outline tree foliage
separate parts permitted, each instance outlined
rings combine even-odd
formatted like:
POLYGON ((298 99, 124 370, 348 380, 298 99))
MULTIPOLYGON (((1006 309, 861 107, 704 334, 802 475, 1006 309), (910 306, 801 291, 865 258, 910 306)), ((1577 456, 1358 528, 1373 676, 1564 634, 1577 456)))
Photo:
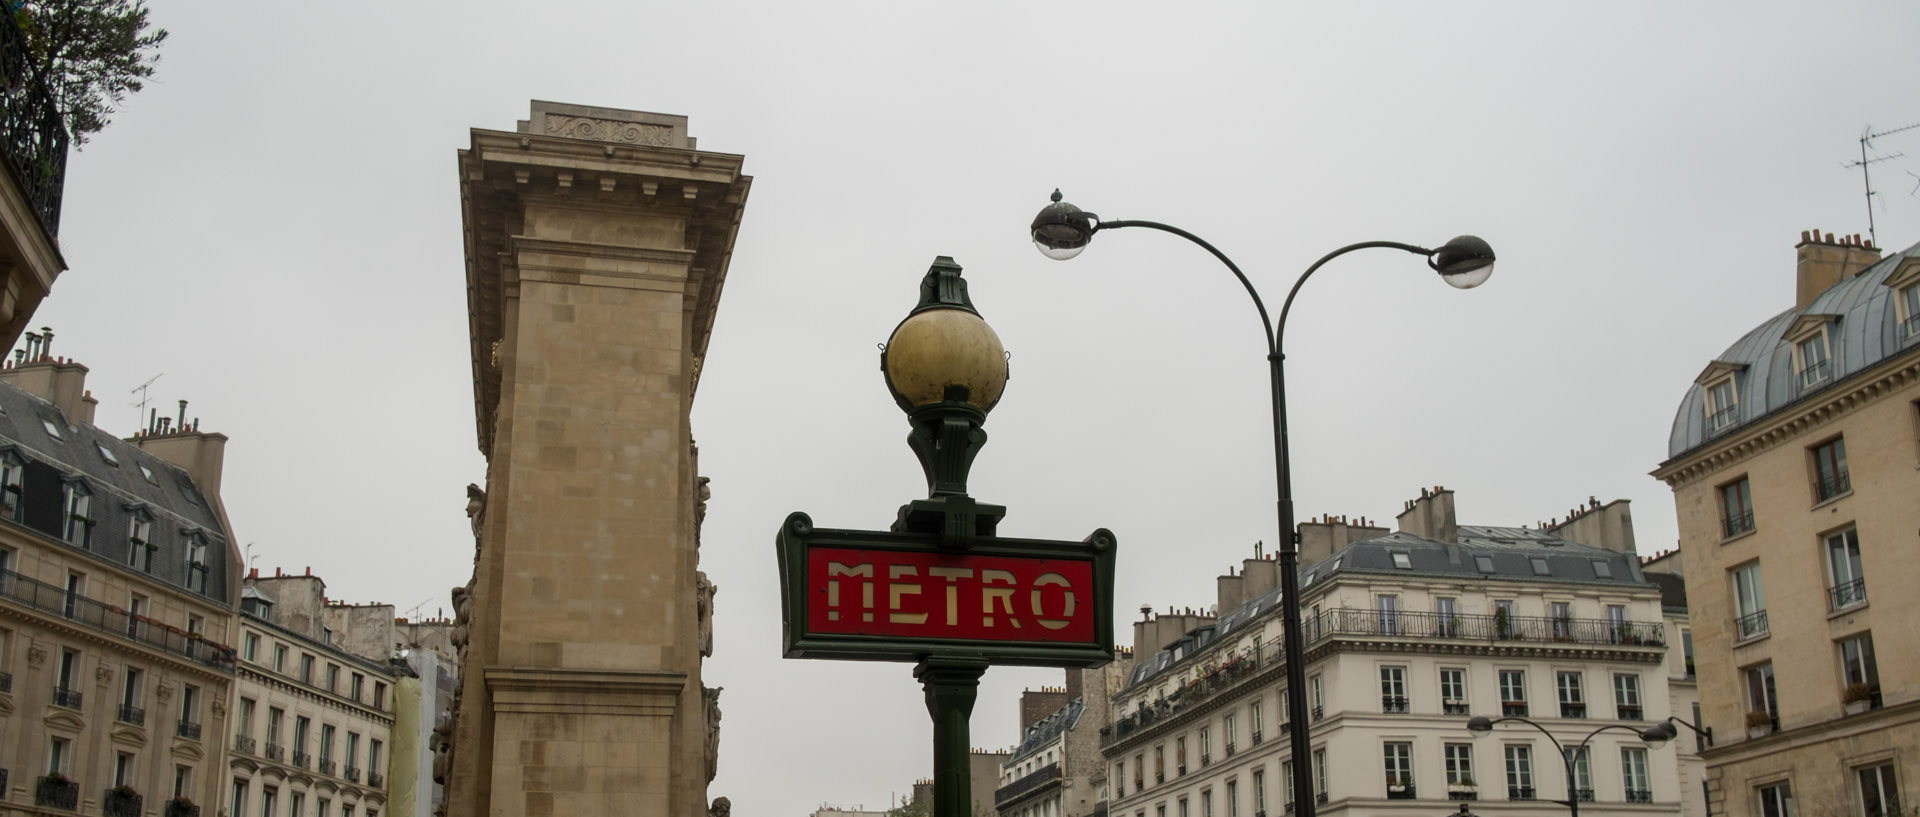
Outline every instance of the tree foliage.
POLYGON ((23 31, 35 69, 45 81, 73 143, 80 144, 109 124, 110 116, 129 95, 141 91, 159 60, 158 49, 169 33, 163 28, 151 28, 144 0, 5 0, 23 31))

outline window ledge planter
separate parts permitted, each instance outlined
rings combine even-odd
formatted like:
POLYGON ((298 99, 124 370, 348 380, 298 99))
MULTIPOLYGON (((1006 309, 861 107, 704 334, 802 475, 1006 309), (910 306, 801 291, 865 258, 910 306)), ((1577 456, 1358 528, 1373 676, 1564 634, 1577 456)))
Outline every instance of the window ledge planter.
POLYGON ((1855 701, 1848 701, 1843 704, 1845 713, 1849 716, 1863 714, 1871 709, 1871 700, 1857 700, 1855 701))

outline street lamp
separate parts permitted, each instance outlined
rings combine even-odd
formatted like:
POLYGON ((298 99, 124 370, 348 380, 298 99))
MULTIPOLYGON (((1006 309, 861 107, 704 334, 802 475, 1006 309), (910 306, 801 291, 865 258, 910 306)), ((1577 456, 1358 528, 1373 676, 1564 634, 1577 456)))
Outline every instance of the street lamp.
POLYGON ((1538 730, 1551 741, 1562 758, 1567 782, 1567 800, 1559 802, 1569 807, 1572 817, 1577 817, 1579 799, 1575 778, 1574 757, 1585 752, 1589 742, 1602 732, 1613 730, 1634 734, 1654 749, 1661 747, 1677 733, 1665 721, 1639 730, 1625 724, 1605 724, 1591 731, 1576 746, 1574 752, 1570 754, 1556 736, 1538 723, 1524 717, 1512 716, 1493 719, 1483 716, 1475 716, 1468 719, 1467 728, 1478 737, 1491 732, 1495 724, 1512 721, 1524 723, 1538 730))
POLYGON ((1301 286, 1320 266, 1345 253, 1368 248, 1392 248, 1426 257, 1428 264, 1449 284, 1461 290, 1478 286, 1489 278, 1496 257, 1487 242, 1473 236, 1459 236, 1436 249, 1383 241, 1357 243, 1335 250, 1315 262, 1296 281, 1283 304, 1278 323, 1272 321, 1260 295, 1235 263, 1214 246, 1184 229, 1145 220, 1104 220, 1063 201, 1058 189, 1032 222, 1030 233, 1038 249, 1049 258, 1066 261, 1082 253, 1099 230, 1127 227, 1145 227, 1181 236, 1207 250, 1233 273, 1255 303, 1265 334, 1271 386, 1281 567, 1283 644, 1288 685, 1287 718, 1297 727, 1290 731, 1295 800, 1301 817, 1313 817, 1315 810, 1305 694, 1297 541, 1291 483, 1285 397, 1283 340, 1287 315, 1301 286))
POLYGON ((1675 716, 1670 716, 1652 727, 1661 731, 1667 740, 1673 739, 1678 733, 1673 724, 1678 724, 1687 727, 1704 740, 1704 745, 1710 748, 1713 744, 1712 727, 1702 727, 1675 716))

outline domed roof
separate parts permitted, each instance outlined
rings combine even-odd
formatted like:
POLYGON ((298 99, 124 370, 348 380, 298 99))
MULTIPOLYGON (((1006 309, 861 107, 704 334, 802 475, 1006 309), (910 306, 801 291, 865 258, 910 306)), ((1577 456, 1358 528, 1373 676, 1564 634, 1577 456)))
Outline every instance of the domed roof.
POLYGON ((1727 426, 1709 430, 1705 389, 1698 381, 1689 387, 1679 407, 1670 435, 1669 458, 1676 457, 1811 395, 1824 391, 1904 350, 1920 348, 1920 333, 1901 333, 1894 301, 1894 289, 1884 284, 1909 259, 1920 259, 1920 243, 1833 285, 1816 297, 1804 312, 1790 309, 1769 318, 1715 358, 1712 367, 1732 372, 1738 412, 1727 426), (1827 320, 1831 375, 1804 389, 1795 371, 1789 331, 1806 320, 1827 320))

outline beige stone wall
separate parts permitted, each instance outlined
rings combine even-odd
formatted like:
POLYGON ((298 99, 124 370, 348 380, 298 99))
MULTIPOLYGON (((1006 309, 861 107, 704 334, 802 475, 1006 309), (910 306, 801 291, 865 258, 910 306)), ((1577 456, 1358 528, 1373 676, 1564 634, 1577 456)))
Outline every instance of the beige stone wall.
POLYGON ((1850 769, 1896 750, 1903 786, 1920 779, 1920 760, 1913 751, 1915 711, 1920 711, 1920 639, 1912 625, 1920 616, 1920 597, 1906 591, 1920 580, 1920 563, 1912 558, 1920 517, 1920 410, 1920 354, 1917 348, 1767 422, 1752 425, 1663 466, 1656 474, 1674 486, 1704 717, 1714 729, 1719 748, 1705 753, 1715 814, 1752 814, 1752 788, 1787 770, 1805 815, 1852 802, 1850 769), (1838 640, 1864 633, 1873 635, 1884 709, 1870 715, 1844 716, 1838 640), (1851 526, 1858 529, 1868 604, 1833 613, 1828 590, 1833 581, 1824 555, 1823 536, 1851 526), (1761 565, 1768 619, 1768 634, 1740 641, 1735 632, 1731 570, 1756 561, 1761 565), (1743 720, 1749 704, 1742 671, 1769 661, 1773 666, 1782 734, 1749 740, 1743 720), (1825 503, 1815 499, 1810 448, 1837 437, 1845 437, 1852 491, 1825 503), (1719 488, 1744 476, 1751 481, 1755 530, 1725 538, 1719 488))

